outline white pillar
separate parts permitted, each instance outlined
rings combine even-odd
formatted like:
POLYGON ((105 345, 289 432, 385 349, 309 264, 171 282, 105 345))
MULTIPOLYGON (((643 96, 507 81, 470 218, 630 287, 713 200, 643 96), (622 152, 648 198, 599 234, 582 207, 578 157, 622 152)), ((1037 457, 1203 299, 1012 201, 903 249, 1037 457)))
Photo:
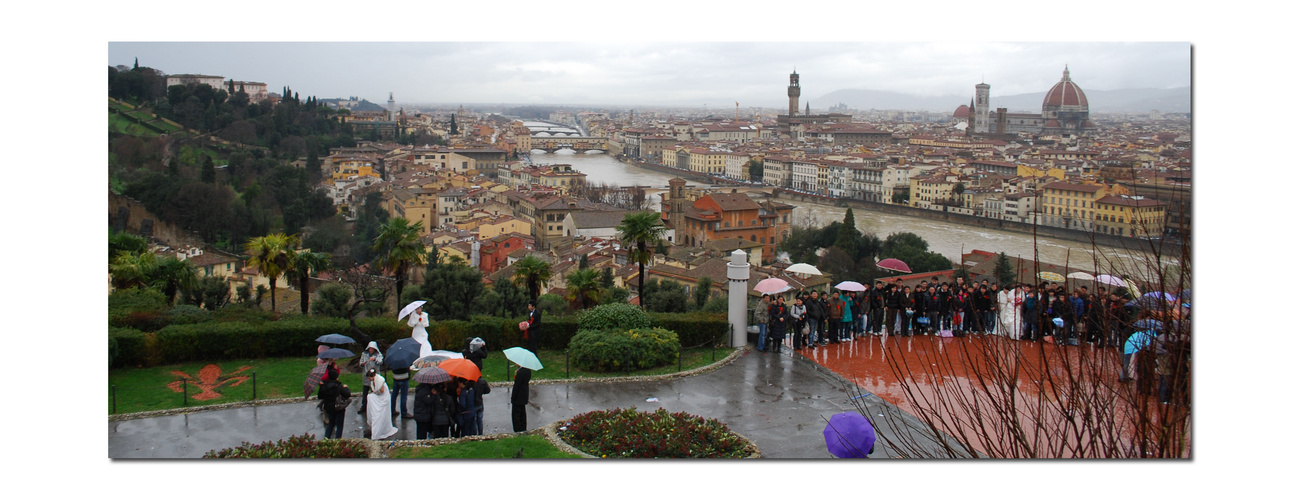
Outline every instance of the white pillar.
POLYGON ((743 251, 738 249, 731 253, 731 260, 727 265, 727 275, 729 282, 729 307, 728 320, 732 328, 731 347, 744 346, 747 342, 747 286, 750 276, 750 265, 748 261, 748 255, 743 251))

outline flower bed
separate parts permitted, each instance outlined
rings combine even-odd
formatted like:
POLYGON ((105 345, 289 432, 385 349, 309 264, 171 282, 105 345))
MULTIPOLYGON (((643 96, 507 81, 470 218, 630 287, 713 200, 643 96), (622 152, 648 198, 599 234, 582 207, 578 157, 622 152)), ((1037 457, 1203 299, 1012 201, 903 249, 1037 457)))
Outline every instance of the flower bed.
POLYGON ((602 458, 743 458, 756 455, 758 451, 756 446, 715 419, 707 419, 682 412, 670 413, 661 408, 653 412, 638 412, 634 407, 627 409, 601 410, 580 414, 561 426, 558 434, 566 443, 583 452, 602 458))
POLYGON ((309 433, 274 442, 268 441, 256 445, 245 442, 237 447, 208 451, 202 458, 368 458, 369 448, 363 440, 337 440, 333 439, 316 440, 309 433))

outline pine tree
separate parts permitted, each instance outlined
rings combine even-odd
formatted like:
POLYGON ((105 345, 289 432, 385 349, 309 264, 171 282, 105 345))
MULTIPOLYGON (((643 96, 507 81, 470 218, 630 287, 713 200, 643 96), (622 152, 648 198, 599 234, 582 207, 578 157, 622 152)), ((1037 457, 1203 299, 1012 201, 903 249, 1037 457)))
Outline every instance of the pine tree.
POLYGON ((997 259, 994 270, 994 274, 1002 287, 1013 286, 1016 278, 1016 273, 1011 264, 1006 254, 1002 252, 997 259))
POLYGON ((216 179, 216 175, 213 162, 210 156, 204 156, 204 158, 201 170, 201 181, 207 183, 214 183, 216 179))
POLYGON ((855 218, 852 209, 848 207, 843 222, 840 226, 839 231, 833 246, 837 247, 844 251, 847 255, 855 259, 857 258, 857 244, 861 234, 855 227, 855 218))
POLYGON ((454 136, 458 134, 458 130, 455 118, 455 114, 452 114, 450 122, 450 135, 454 136))

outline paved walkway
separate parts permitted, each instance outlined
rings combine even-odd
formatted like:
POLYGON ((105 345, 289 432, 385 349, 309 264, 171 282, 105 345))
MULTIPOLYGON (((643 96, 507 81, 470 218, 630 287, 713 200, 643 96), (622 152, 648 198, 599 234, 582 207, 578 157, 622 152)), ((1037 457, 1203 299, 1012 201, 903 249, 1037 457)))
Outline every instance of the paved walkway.
MULTIPOLYGON (((666 380, 625 382, 533 383, 528 419, 530 429, 592 410, 635 407, 643 411, 661 408, 715 418, 757 443, 765 458, 830 458, 822 434, 827 419, 836 413, 854 410, 850 398, 858 394, 844 378, 787 349, 781 355, 745 350, 728 366, 700 375, 666 380)), ((198 458, 210 450, 280 439, 305 433, 321 436, 324 430, 313 401, 307 402, 194 412, 186 414, 108 422, 110 458, 198 458)), ((485 398, 484 434, 510 433, 509 387, 495 387, 485 398)), ((903 425, 920 429, 915 419, 869 393, 861 398, 874 416, 885 412, 902 417, 903 425)), ((356 401, 347 413, 344 437, 363 437, 363 417, 355 413, 356 401)), ((393 439, 415 439, 415 421, 404 419, 393 439)), ((879 433, 893 433, 887 418, 875 418, 879 433)), ((880 458, 892 456, 881 441, 871 457, 880 458)))

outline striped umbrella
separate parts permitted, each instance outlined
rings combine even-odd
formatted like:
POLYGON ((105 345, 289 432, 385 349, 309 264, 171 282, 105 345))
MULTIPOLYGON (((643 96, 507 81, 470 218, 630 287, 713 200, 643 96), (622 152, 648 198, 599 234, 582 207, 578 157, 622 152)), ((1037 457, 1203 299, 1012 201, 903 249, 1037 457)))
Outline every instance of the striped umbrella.
POLYGON ((451 377, 446 371, 436 367, 431 366, 420 370, 412 379, 417 383, 426 383, 433 384, 446 382, 450 381, 451 377))
POLYGON ((311 393, 315 391, 323 381, 328 365, 326 364, 321 364, 312 369, 306 379, 304 386, 304 397, 309 397, 311 393))

